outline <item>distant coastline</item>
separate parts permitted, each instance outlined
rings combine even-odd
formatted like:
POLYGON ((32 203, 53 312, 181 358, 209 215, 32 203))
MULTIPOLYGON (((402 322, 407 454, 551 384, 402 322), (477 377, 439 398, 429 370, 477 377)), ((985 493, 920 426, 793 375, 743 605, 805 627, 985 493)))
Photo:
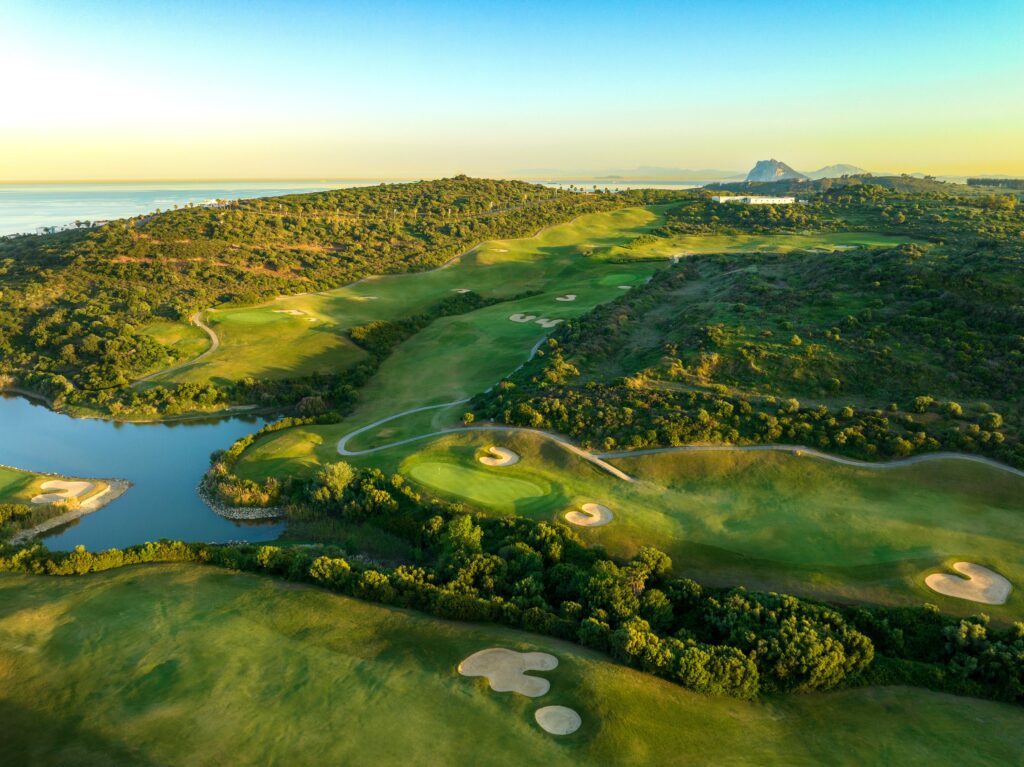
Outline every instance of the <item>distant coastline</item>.
MULTIPOLYGON (((45 227, 74 228, 75 222, 115 220, 202 203, 213 199, 228 200, 278 196, 389 183, 403 183, 411 179, 370 179, 173 180, 151 181, 38 181, 22 182, 0 181, 0 236, 38 233, 45 227)), ((680 189, 697 187, 710 182, 702 181, 661 179, 563 178, 538 176, 525 180, 557 188, 577 187, 587 189, 594 186, 616 190, 642 188, 680 189)))

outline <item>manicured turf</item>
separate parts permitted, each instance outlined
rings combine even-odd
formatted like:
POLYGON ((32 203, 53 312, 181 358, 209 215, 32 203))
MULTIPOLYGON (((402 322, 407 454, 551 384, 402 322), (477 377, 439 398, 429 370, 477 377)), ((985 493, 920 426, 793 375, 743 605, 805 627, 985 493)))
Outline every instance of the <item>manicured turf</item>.
POLYGON ((27 503, 33 495, 38 493, 37 487, 45 479, 37 475, 16 469, 0 466, 0 503, 27 503))
POLYGON ((140 329, 140 334, 149 336, 160 343, 173 348, 182 355, 182 360, 188 360, 201 354, 209 348, 210 340, 204 331, 195 325, 179 322, 159 321, 151 323, 140 329))
POLYGON ((426 765, 622 764, 857 765, 1015 764, 1024 748, 1024 712, 1015 707, 900 687, 797 696, 754 703, 704 697, 610 662, 607 658, 574 645, 496 627, 451 623, 257 577, 192 566, 152 566, 78 578, 0 576, 0 720, 4 724, 3 756, 12 765, 270 765, 329 764, 426 765), (560 659, 559 668, 543 675, 552 681, 552 691, 537 699, 491 691, 483 680, 459 677, 455 666, 470 653, 491 646, 550 652, 560 659), (536 708, 559 703, 579 711, 584 724, 576 734, 560 738, 543 733, 532 719, 536 708))
POLYGON ((1000 618, 1018 620, 1024 615, 1024 480, 1005 472, 964 461, 941 461, 888 470, 861 469, 783 453, 749 452, 676 453, 612 460, 614 464, 639 480, 631 484, 618 479, 545 440, 525 434, 468 433, 417 443, 347 460, 353 463, 403 473, 428 492, 501 514, 512 511, 538 519, 559 520, 572 505, 592 501, 610 506, 616 519, 605 527, 579 531, 585 540, 605 546, 612 554, 629 556, 644 544, 657 546, 671 555, 679 572, 703 582, 776 590, 831 599, 910 604, 931 602, 952 613, 971 614, 983 611, 1000 618), (940 596, 924 586, 923 577, 961 559, 992 567, 1017 585, 1006 606, 984 606, 940 596), (475 461, 475 451, 489 444, 509 447, 523 457, 513 466, 485 470, 475 461), (532 486, 518 504, 507 496, 513 482, 522 478, 532 486), (437 466, 461 465, 464 475, 450 468, 438 473, 437 466))
MULTIPOLYGON (((871 233, 837 233, 724 237, 720 236, 671 238, 636 247, 627 247, 632 241, 664 223, 664 205, 585 215, 571 222, 547 228, 534 238, 486 242, 445 269, 420 273, 368 278, 350 286, 320 293, 284 297, 260 306, 207 311, 206 320, 219 336, 221 347, 202 361, 155 377, 150 385, 173 382, 230 381, 246 377, 283 378, 338 371, 364 359, 365 353, 347 339, 347 329, 377 319, 396 319, 421 312, 458 289, 471 289, 487 297, 504 297, 533 289, 548 292, 546 299, 494 309, 505 316, 520 310, 544 310, 549 317, 572 317, 616 296, 619 284, 636 284, 653 272, 654 264, 608 264, 628 258, 666 258, 673 255, 728 250, 791 250, 797 248, 890 244, 900 239, 871 233), (576 303, 551 303, 558 294, 580 292, 576 303)), ((177 345, 175 333, 186 334, 199 353, 206 348, 206 339, 197 328, 161 322, 151 330, 156 338, 162 333, 177 345)), ((428 352, 437 343, 475 343, 488 340, 477 331, 463 334, 450 330, 447 337, 428 338, 422 343, 428 352)), ((520 334, 539 338, 538 327, 526 325, 520 334)), ((494 338, 496 351, 503 339, 494 338)))
MULTIPOLYGON (((47 492, 40 487, 48 481, 53 480, 84 481, 80 478, 75 478, 52 475, 37 474, 10 467, 0 466, 0 504, 30 504, 32 497, 47 492)), ((85 500, 102 491, 107 487, 106 483, 87 479, 86 481, 94 483, 94 487, 78 499, 85 500)))

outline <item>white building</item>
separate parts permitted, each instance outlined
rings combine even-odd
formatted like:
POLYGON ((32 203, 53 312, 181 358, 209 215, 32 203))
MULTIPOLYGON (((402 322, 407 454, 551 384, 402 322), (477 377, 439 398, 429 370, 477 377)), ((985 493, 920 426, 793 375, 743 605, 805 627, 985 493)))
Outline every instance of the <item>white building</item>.
POLYGON ((796 197, 744 196, 738 196, 720 195, 718 196, 713 196, 712 200, 718 203, 737 203, 755 205, 788 205, 796 203, 796 197))

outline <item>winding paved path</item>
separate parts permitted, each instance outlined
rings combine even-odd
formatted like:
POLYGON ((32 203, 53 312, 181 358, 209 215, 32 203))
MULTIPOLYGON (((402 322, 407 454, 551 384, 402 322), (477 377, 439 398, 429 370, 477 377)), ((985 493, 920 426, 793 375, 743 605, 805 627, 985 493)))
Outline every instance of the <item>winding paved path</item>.
POLYGON ((214 330, 203 322, 201 317, 201 313, 196 313, 189 318, 191 323, 196 326, 205 331, 211 342, 210 347, 199 355, 193 358, 167 368, 162 369, 136 380, 130 385, 135 386, 152 379, 198 363, 218 350, 220 346, 220 342, 219 338, 214 330))
POLYGON ((419 435, 376 447, 356 451, 348 450, 346 446, 349 441, 358 435, 390 421, 415 413, 429 410, 448 407, 469 402, 469 398, 449 402, 415 408, 384 418, 347 434, 340 439, 336 447, 341 456, 354 456, 365 455, 426 439, 450 434, 468 432, 502 432, 535 434, 546 438, 622 480, 629 482, 635 481, 632 477, 599 457, 569 442, 562 436, 549 432, 530 428, 505 426, 494 424, 483 424, 475 426, 453 427, 419 435))
POLYGON ((489 424, 441 429, 364 450, 349 450, 346 445, 353 438, 388 422, 419 412, 449 407, 470 402, 470 397, 459 400, 414 408, 379 420, 355 430, 342 437, 337 444, 338 453, 343 456, 361 456, 435 437, 468 432, 501 432, 533 434, 546 438, 622 480, 632 482, 637 480, 610 463, 610 459, 678 452, 763 451, 784 452, 799 456, 807 456, 857 468, 878 469, 893 469, 931 461, 952 459, 978 463, 1024 478, 1024 471, 988 458, 965 453, 947 452, 930 453, 884 462, 869 462, 826 453, 800 445, 754 445, 742 446, 720 445, 694 445, 596 453, 592 453, 574 444, 562 435, 537 429, 489 424))
POLYGON ((985 465, 1024 478, 1024 470, 1019 469, 983 456, 965 453, 947 452, 927 453, 890 461, 876 462, 865 461, 822 452, 812 448, 796 445, 772 444, 739 446, 725 445, 691 445, 598 453, 594 456, 603 459, 609 459, 677 452, 753 451, 766 451, 785 452, 800 456, 807 456, 857 468, 882 469, 893 469, 931 461, 950 459, 968 461, 985 465))

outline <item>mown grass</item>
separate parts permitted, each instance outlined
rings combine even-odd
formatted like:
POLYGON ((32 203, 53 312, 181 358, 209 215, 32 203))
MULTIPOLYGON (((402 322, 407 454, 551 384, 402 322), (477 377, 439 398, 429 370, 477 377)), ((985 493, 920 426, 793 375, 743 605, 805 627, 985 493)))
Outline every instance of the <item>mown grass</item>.
POLYGON ((352 463, 402 473, 423 491, 497 514, 517 513, 537 519, 562 520, 564 512, 590 500, 611 507, 616 518, 608 526, 580 531, 584 539, 616 555, 630 556, 643 545, 655 545, 670 554, 679 572, 706 583, 775 590, 821 598, 893 604, 933 603, 954 614, 973 614, 983 611, 1001 619, 1018 620, 1024 615, 1024 541, 1024 479, 969 461, 947 460, 885 470, 850 467, 787 453, 725 451, 660 454, 611 461, 639 481, 627 484, 548 441, 529 434, 464 433, 346 459, 352 463), (941 596, 924 587, 924 577, 962 559, 996 569, 1018 586, 1005 606, 985 606, 941 596), (523 457, 517 465, 498 468, 484 467, 476 459, 476 450, 491 444, 509 447, 523 457), (530 486, 518 499, 510 496, 521 480, 530 486))
MULTIPOLYGON (((485 242, 443 270, 369 278, 335 290, 279 298, 260 306, 216 309, 207 312, 206 321, 220 336, 221 348, 202 361, 156 377, 151 385, 184 381, 221 383, 250 376, 258 378, 286 378, 333 372, 360 362, 366 355, 345 335, 351 327, 378 319, 391 320, 419 313, 459 289, 471 289, 491 299, 533 290, 551 293, 549 301, 559 294, 598 287, 603 293, 579 298, 575 304, 556 304, 561 316, 573 316, 617 295, 618 284, 635 284, 649 275, 654 266, 622 263, 613 266, 609 261, 735 250, 791 250, 799 248, 889 244, 899 239, 872 233, 837 233, 747 236, 696 236, 664 239, 630 248, 631 242, 664 224, 664 205, 585 215, 571 222, 547 228, 532 238, 485 242)), ((160 323, 152 332, 177 345, 175 333, 187 336, 199 355, 207 346, 200 330, 176 323, 160 323)), ((471 334, 455 344, 482 340, 471 334)), ((536 309, 553 309, 542 302, 536 309)))
POLYGON ((865 765, 1014 764, 1024 747, 1024 715, 1018 707, 903 688, 866 689, 749 702, 701 697, 574 645, 493 626, 456 624, 258 577, 189 566, 149 566, 78 578, 0 576, 0 718, 4 723, 4 756, 13 764, 53 765, 454 764, 632 765, 637 764, 865 765), (490 646, 550 652, 560 658, 549 693, 537 699, 491 691, 482 680, 459 677, 455 666, 468 654, 490 646), (580 712, 584 724, 577 733, 560 739, 542 732, 532 719, 538 706, 564 704, 580 712))
POLYGON ((47 492, 41 488, 43 484, 51 480, 86 481, 92 482, 94 487, 78 499, 83 501, 99 493, 107 487, 106 483, 95 480, 83 480, 75 478, 51 475, 44 475, 5 466, 0 466, 0 503, 7 504, 29 504, 34 496, 47 492))
POLYGON ((33 492, 44 479, 38 475, 7 467, 0 466, 0 503, 26 503, 39 491, 33 492))

